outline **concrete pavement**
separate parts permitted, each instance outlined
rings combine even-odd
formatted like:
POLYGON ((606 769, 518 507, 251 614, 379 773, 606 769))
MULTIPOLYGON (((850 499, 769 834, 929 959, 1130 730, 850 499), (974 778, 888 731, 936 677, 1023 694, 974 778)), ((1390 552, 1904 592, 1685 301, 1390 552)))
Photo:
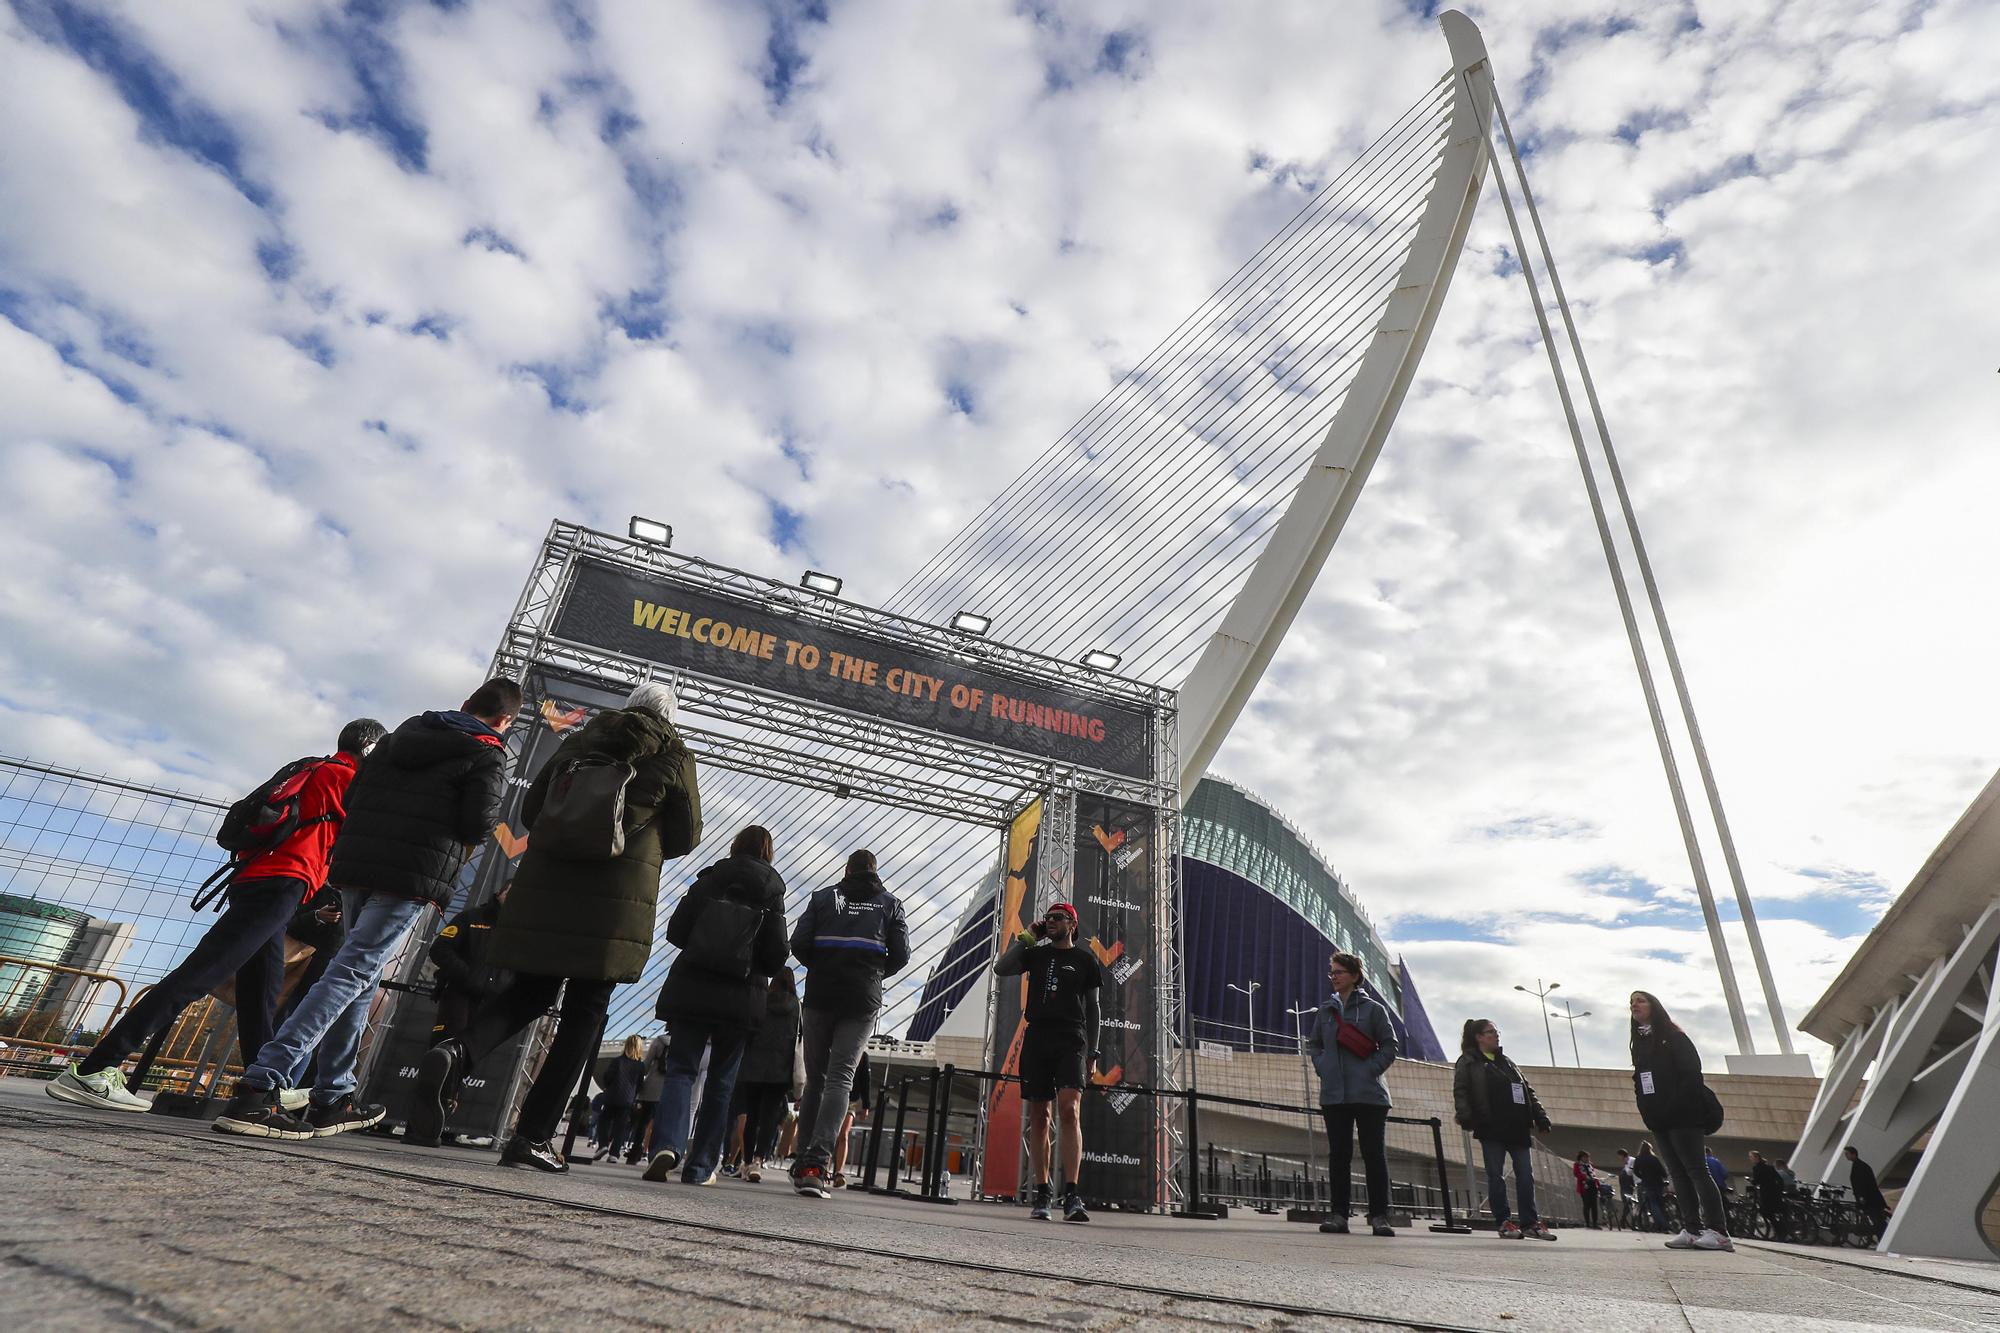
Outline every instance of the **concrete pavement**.
POLYGON ((946 1207, 842 1193, 827 1203, 798 1198, 779 1184, 647 1185, 633 1168, 592 1166, 559 1178, 497 1167, 491 1154, 414 1148, 360 1135, 293 1145, 229 1138, 187 1121, 75 1109, 46 1098, 39 1083, 2 1079, 0 1103, 0 1327, 15 1329, 778 1327, 813 1325, 960 1329, 1025 1323, 1096 1329, 1138 1327, 1594 1329, 1959 1328, 2000 1326, 2000 1270, 1763 1246, 1726 1256, 1666 1251, 1652 1235, 1568 1231, 1556 1245, 1410 1232, 1393 1240, 1322 1237, 1313 1228, 1257 1217, 1207 1223, 1103 1213, 1087 1227, 1030 1223, 1023 1210, 968 1203, 946 1207))

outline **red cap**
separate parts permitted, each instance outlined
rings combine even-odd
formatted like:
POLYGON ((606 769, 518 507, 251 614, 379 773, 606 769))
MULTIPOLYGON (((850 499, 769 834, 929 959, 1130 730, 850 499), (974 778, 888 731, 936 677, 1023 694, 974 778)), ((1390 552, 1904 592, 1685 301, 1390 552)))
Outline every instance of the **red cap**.
POLYGON ((1056 902, 1047 909, 1047 914, 1065 914, 1073 921, 1078 921, 1079 917, 1077 911, 1072 904, 1065 902, 1056 902))

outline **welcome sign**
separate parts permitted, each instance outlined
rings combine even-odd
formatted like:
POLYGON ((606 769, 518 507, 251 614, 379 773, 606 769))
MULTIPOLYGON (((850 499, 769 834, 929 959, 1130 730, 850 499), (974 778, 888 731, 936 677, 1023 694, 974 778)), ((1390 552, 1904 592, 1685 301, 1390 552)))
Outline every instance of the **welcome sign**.
POLYGON ((924 729, 1144 780, 1153 774, 1152 729, 1146 712, 1020 680, 957 657, 788 616, 782 607, 585 560, 579 563, 551 632, 571 641, 924 729))

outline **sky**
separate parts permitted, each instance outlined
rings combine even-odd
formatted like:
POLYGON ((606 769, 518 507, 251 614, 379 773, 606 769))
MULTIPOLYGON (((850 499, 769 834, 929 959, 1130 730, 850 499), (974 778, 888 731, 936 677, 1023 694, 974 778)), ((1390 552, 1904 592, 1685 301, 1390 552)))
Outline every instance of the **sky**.
MULTIPOLYGON (((292 754, 322 750, 345 718, 452 705, 478 679, 552 518, 621 531, 633 512, 672 522, 678 548, 778 578, 827 568, 861 601, 883 601, 1447 67, 1431 7, 1374 0, 1291 4, 252 3, 168 6, 12 0, 0 7, 0 653, 0 752, 227 795, 292 754)), ((2000 707, 1988 679, 2000 632, 1979 610, 2000 558, 2000 386, 1990 331, 2000 302, 2000 76, 1973 54, 2000 44, 2000 8, 1981 1, 1697 4, 1526 0, 1465 7, 1481 23, 1630 481, 1789 1014, 1796 1022, 2000 761, 2000 707)), ((1621 1059, 1625 992, 1657 991, 1718 1066, 1730 1030, 1618 613, 1503 218, 1489 186, 1416 383, 1344 535, 1215 769, 1271 799, 1327 853, 1413 971, 1438 1024, 1489 1015, 1532 1057, 1540 1013, 1513 985, 1560 979, 1587 1064, 1621 1059)), ((1772 1040, 1739 931, 1729 935, 1763 1050, 1772 1040)))

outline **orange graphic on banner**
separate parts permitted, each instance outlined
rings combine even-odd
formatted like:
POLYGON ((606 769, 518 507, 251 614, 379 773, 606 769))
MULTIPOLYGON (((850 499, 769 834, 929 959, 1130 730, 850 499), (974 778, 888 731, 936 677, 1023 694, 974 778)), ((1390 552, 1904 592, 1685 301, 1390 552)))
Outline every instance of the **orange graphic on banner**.
POLYGON ((586 720, 587 710, 581 707, 564 711, 552 700, 544 700, 540 707, 540 714, 554 732, 559 734, 581 723, 586 720))
POLYGON ((519 857, 528 845, 530 835, 524 832, 517 837, 505 822, 496 825, 494 836, 504 854, 511 860, 519 857))
POLYGON ((1101 826, 1093 825, 1093 834, 1099 844, 1107 854, 1115 853, 1127 841, 1128 833, 1122 829, 1107 833, 1101 826))
POLYGON ((1089 942, 1089 946, 1101 965, 1108 969, 1124 954, 1124 942, 1120 941, 1107 948, 1097 937, 1093 936, 1089 942))

